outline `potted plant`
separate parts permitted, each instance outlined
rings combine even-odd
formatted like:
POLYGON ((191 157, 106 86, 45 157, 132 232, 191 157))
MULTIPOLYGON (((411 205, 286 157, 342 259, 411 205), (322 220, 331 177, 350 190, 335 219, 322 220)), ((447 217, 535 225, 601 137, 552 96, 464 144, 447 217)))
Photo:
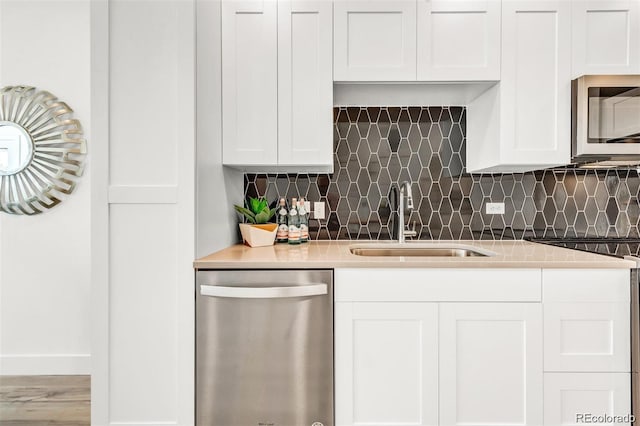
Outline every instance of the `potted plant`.
POLYGON ((278 225, 275 223, 268 223, 270 219, 275 215, 276 208, 270 209, 268 203, 264 197, 255 198, 250 197, 247 207, 238 205, 234 205, 235 210, 242 215, 243 215, 248 223, 240 223, 239 225, 244 244, 245 243, 252 247, 256 247, 273 245, 277 233, 278 225))

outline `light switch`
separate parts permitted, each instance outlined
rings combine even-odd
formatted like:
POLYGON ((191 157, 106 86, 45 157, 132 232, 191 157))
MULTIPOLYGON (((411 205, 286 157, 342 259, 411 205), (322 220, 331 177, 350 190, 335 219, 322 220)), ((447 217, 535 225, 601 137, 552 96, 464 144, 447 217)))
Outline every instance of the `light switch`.
POLYGON ((323 202, 314 202, 314 219, 324 219, 325 217, 325 203, 323 202))

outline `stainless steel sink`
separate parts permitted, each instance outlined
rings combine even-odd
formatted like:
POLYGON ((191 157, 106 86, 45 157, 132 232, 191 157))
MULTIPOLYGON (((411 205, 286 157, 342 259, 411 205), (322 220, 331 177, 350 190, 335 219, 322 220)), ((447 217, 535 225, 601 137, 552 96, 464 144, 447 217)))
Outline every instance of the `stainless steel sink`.
POLYGON ((431 246, 406 244, 389 245, 357 245, 350 247, 351 254, 362 256, 389 257, 483 257, 492 256, 494 253, 466 246, 445 246, 435 245, 431 246))

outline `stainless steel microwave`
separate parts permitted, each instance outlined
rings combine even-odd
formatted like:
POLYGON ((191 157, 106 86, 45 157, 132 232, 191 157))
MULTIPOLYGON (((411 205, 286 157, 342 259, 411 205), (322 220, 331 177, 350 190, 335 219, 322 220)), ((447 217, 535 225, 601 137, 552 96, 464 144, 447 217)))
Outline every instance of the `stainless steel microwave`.
POLYGON ((572 158, 575 163, 592 163, 596 166, 627 166, 640 164, 640 75, 586 75, 572 81, 572 158))

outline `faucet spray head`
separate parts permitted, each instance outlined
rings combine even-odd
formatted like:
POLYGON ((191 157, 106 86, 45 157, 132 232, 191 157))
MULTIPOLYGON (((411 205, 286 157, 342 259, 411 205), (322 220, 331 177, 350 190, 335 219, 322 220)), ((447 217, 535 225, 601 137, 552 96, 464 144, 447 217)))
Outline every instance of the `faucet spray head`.
POLYGON ((410 209, 414 209, 413 201, 412 192, 410 183, 405 181, 403 184, 405 188, 406 192, 407 202, 406 207, 410 209))

